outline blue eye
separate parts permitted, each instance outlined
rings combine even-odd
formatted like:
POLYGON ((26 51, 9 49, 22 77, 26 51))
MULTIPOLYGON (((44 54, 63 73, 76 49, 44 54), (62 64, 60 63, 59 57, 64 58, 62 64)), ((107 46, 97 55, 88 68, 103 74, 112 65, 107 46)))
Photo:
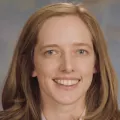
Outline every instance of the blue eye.
POLYGON ((87 51, 83 49, 80 49, 78 50, 79 54, 87 54, 87 51))
POLYGON ((45 55, 55 55, 57 53, 53 50, 47 50, 45 53, 45 55))

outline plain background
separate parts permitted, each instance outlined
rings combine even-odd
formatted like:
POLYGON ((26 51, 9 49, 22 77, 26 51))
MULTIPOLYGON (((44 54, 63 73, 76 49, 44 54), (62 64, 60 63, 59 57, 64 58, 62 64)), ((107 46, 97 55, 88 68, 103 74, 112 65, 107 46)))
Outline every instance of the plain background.
MULTIPOLYGON (((20 34, 21 30, 29 16, 38 9, 45 5, 50 4, 48 3, 63 2, 75 2, 73 3, 83 2, 91 12, 94 16, 95 15, 103 31, 108 45, 108 49, 110 57, 117 74, 119 82, 119 88, 120 86, 120 0, 0 0, 0 100, 2 91, 5 81, 6 80, 4 80, 8 70, 12 57, 14 48, 20 34)), ((120 105, 120 91, 118 101, 120 105)), ((0 109, 2 109, 1 102, 1 100, 0 101, 0 109)))

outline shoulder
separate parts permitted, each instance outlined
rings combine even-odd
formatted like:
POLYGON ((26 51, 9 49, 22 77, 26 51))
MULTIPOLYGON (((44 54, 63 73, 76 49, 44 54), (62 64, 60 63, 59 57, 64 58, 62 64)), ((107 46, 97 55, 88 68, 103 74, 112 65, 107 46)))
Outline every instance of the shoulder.
POLYGON ((119 120, 120 118, 120 111, 119 109, 118 114, 119 120))
POLYGON ((114 120, 120 120, 120 110, 118 110, 116 117, 117 119, 114 120))
MULTIPOLYGON (((19 115, 17 111, 17 113, 10 111, 0 111, 0 120, 14 120, 12 119, 17 120, 21 120, 21 119, 23 116, 22 117, 20 113, 19 115)), ((22 120, 23 120, 23 119, 22 118, 22 120)))

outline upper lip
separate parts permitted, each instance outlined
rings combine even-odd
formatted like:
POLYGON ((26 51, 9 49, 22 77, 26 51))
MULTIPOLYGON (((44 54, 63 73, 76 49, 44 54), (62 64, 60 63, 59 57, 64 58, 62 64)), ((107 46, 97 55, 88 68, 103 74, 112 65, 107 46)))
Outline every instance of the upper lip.
POLYGON ((52 80, 77 80, 75 79, 80 80, 80 78, 76 77, 56 77, 52 80))

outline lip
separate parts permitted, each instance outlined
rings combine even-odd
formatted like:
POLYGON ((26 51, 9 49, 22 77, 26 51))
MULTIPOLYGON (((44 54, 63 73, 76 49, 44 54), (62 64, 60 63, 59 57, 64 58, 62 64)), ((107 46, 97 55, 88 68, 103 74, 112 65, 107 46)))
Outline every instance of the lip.
POLYGON ((80 78, 76 77, 57 77, 53 78, 53 80, 80 80, 80 78))
POLYGON ((81 78, 75 77, 55 77, 54 79, 53 77, 53 81, 57 84, 55 84, 57 88, 61 89, 62 90, 69 91, 70 89, 70 91, 75 89, 79 84, 79 83, 81 80, 81 78), (76 84, 68 86, 60 84, 57 83, 56 80, 78 80, 80 81, 76 84))

